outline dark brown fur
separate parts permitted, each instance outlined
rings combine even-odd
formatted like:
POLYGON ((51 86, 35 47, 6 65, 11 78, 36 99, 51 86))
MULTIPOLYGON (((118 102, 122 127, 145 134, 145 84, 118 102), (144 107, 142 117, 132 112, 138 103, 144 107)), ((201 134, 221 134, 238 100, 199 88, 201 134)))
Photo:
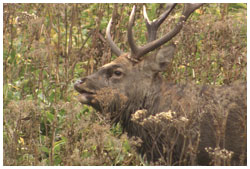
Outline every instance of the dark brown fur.
POLYGON ((137 147, 139 152, 146 157, 147 161, 155 161, 160 160, 167 165, 246 165, 246 114, 247 110, 246 95, 246 83, 236 82, 229 86, 214 86, 190 84, 173 84, 165 81, 159 73, 167 67, 173 56, 173 45, 163 49, 171 52, 160 53, 147 56, 144 60, 136 64, 127 59, 126 54, 122 55, 112 62, 102 67, 95 73, 82 79, 75 84, 75 88, 80 94, 79 99, 83 104, 87 104, 92 106, 106 115, 110 116, 112 123, 120 123, 124 130, 130 137, 134 136, 142 140, 142 144, 137 147), (157 63, 158 57, 165 58, 164 62, 157 63), (230 152, 234 153, 230 157, 230 152))

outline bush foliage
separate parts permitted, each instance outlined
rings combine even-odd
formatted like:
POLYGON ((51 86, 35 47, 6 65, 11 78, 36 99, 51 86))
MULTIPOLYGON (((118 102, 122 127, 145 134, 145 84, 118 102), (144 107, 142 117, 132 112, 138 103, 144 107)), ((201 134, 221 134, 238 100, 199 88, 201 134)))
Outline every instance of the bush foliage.
MULTIPOLYGON (((73 88, 74 81, 93 72, 100 66, 109 62, 115 58, 105 40, 105 28, 112 15, 115 23, 112 27, 112 33, 114 40, 123 51, 129 51, 126 34, 128 19, 133 4, 4 4, 3 51, 4 80, 3 93, 4 116, 3 121, 3 143, 4 165, 155 165, 146 163, 134 150, 134 145, 139 144, 138 140, 129 139, 119 126, 110 126, 106 119, 90 107, 80 104, 75 98, 77 94, 73 88)), ((198 9, 187 22, 180 33, 171 42, 177 43, 177 52, 171 67, 163 73, 166 79, 179 83, 193 82, 199 84, 224 85, 238 80, 246 81, 247 25, 246 4, 205 4, 202 8, 198 9)), ((139 44, 146 44, 146 29, 142 13, 142 4, 138 4, 134 33, 139 44)), ((160 28, 158 33, 159 37, 169 31, 176 21, 182 9, 180 4, 160 28)), ((165 10, 165 4, 146 4, 150 20, 157 17, 165 10)))

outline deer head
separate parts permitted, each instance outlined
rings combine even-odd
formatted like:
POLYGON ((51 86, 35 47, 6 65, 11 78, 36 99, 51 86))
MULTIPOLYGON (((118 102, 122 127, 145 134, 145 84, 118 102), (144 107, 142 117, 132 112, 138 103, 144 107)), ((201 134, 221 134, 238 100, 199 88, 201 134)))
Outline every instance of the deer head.
POLYGON ((95 73, 76 82, 74 86, 76 90, 80 93, 79 100, 81 103, 90 105, 99 110, 103 110, 104 106, 109 106, 122 97, 125 102, 130 100, 136 96, 138 100, 143 100, 143 98, 160 91, 161 87, 162 79, 159 73, 165 70, 171 62, 174 55, 175 47, 174 43, 161 49, 157 52, 147 55, 149 52, 153 51, 169 41, 179 33, 185 22, 194 11, 203 4, 185 4, 181 17, 175 27, 169 32, 159 39, 156 39, 157 31, 159 27, 175 7, 177 4, 169 4, 167 7, 165 12, 157 19, 153 21, 150 21, 147 15, 145 6, 143 7, 144 13, 144 18, 146 23, 148 34, 148 43, 143 46, 137 46, 133 37, 133 33, 132 28, 134 23, 136 6, 133 7, 129 20, 128 27, 128 43, 131 50, 129 53, 125 53, 120 50, 111 38, 110 30, 112 22, 112 17, 109 22, 106 31, 107 40, 112 50, 118 57, 113 61, 103 66, 95 73))

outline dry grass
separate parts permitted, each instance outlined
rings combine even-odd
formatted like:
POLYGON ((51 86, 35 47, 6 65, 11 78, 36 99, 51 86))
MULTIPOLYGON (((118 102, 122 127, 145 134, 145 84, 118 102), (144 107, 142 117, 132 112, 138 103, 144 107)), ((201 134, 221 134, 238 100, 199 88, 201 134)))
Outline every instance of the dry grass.
MULTIPOLYGON (((108 63, 112 59, 111 52, 104 38, 105 30, 108 20, 112 13, 113 9, 117 10, 115 29, 112 33, 115 39, 125 52, 128 47, 126 40, 127 14, 131 9, 131 5, 118 5, 115 9, 112 5, 100 4, 4 4, 4 22, 3 35, 4 54, 3 62, 4 70, 3 74, 4 78, 3 95, 4 102, 3 119, 3 165, 89 165, 165 165, 171 163, 171 150, 169 156, 169 161, 160 160, 155 163, 148 163, 139 155, 135 152, 135 148, 141 144, 141 140, 134 137, 128 138, 119 126, 110 126, 107 119, 95 112, 92 108, 82 105, 76 101, 72 81, 92 72, 101 65, 108 63)), ((204 6, 202 15, 195 15, 189 20, 181 33, 174 40, 178 45, 178 52, 171 67, 165 74, 168 80, 179 82, 193 81, 194 83, 219 84, 227 84, 237 80, 246 81, 247 66, 246 54, 247 50, 246 45, 246 10, 242 9, 236 12, 220 13, 213 11, 220 8, 215 4, 204 6)), ((191 121, 188 117, 179 118, 175 117, 175 112, 161 112, 156 119, 149 117, 145 118, 142 111, 138 111, 134 117, 147 128, 153 123, 163 123, 159 126, 165 126, 166 121, 169 125, 162 130, 162 132, 171 131, 171 126, 179 126, 178 130, 183 133, 188 132, 187 126, 191 121)), ((231 151, 207 148, 208 151, 213 160, 213 165, 230 164, 231 151)), ((190 149, 182 151, 183 163, 196 165, 194 161, 197 149, 195 143, 190 145, 190 149), (191 161, 185 161, 187 153, 191 157, 191 161)), ((138 23, 134 29, 140 43, 145 43, 143 21, 138 14, 138 23)), ((198 136, 194 133, 187 133, 187 139, 198 136)), ((168 30, 167 26, 162 26, 159 35, 168 30)), ((166 22, 173 23, 175 18, 171 18, 166 22)), ((160 13, 166 8, 162 7, 156 13, 160 13)), ((168 141, 175 141, 176 138, 172 138, 168 141)), ((139 11, 143 6, 139 5, 139 11)))

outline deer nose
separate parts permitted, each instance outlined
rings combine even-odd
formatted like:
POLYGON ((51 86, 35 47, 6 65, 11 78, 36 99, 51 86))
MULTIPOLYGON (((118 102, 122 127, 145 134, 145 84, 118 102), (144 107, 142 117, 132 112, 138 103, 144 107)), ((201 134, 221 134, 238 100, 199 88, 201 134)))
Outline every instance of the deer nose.
POLYGON ((75 82, 75 86, 77 84, 81 84, 85 82, 86 80, 86 78, 81 78, 83 79, 79 79, 75 82))
POLYGON ((77 90, 81 84, 85 82, 86 80, 86 78, 83 78, 81 79, 76 80, 75 84, 74 82, 74 88, 77 90))
POLYGON ((76 82, 74 84, 74 89, 78 91, 79 92, 81 92, 81 84, 83 84, 86 80, 86 78, 81 78, 83 79, 76 80, 76 82))

